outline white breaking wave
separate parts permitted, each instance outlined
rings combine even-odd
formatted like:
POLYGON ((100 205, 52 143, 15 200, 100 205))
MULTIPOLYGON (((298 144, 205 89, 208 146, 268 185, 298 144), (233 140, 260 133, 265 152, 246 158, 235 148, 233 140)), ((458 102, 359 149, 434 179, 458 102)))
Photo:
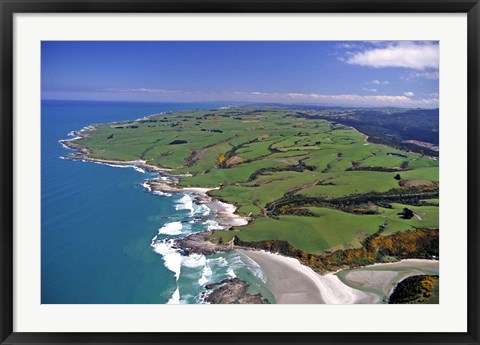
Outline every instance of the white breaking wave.
MULTIPOLYGON (((136 167, 134 165, 130 165, 116 164, 102 162, 96 161, 90 161, 96 164, 110 166, 108 167, 123 168, 132 168, 136 167)), ((81 160, 84 162, 85 162, 85 160, 81 160)))
POLYGON ((200 215, 205 216, 209 215, 211 211, 209 207, 204 204, 202 204, 197 207, 196 207, 194 212, 192 212, 196 215, 200 215))
POLYGON ((193 201, 190 195, 184 195, 183 197, 175 201, 177 205, 175 207, 176 210, 190 210, 191 214, 193 214, 194 210, 193 205, 193 201))
POLYGON ((259 266, 257 262, 246 256, 242 256, 244 257, 242 259, 246 261, 247 266, 254 275, 256 277, 260 279, 264 283, 266 283, 267 279, 267 278, 261 267, 259 266))
POLYGON ((176 289, 167 303, 168 304, 180 304, 180 292, 178 286, 177 289, 176 289))
POLYGON ((142 187, 146 189, 150 192, 152 191, 151 187, 150 186, 147 182, 143 182, 145 183, 142 183, 142 187))
POLYGON ((181 272, 182 260, 182 256, 178 250, 173 248, 174 239, 166 240, 156 241, 156 237, 154 241, 153 239, 151 245, 156 253, 162 255, 165 262, 165 267, 174 273, 176 280, 178 281, 181 272))
POLYGON ((79 131, 83 132, 84 131, 88 131, 93 130, 96 128, 92 125, 89 125, 84 127, 79 131))
POLYGON ((182 223, 179 221, 175 221, 177 222, 172 222, 164 224, 159 230, 159 234, 172 235, 178 235, 182 233, 182 223))
POLYGON ((230 268, 228 268, 227 273, 230 277, 235 278, 236 276, 236 275, 232 269, 230 268))
POLYGON ((247 267, 253 275, 259 279, 266 284, 267 278, 265 274, 259 265, 253 260, 245 255, 235 255, 229 260, 229 264, 232 270, 239 269, 245 267, 247 267))
POLYGON ((159 191, 153 191, 152 194, 162 196, 166 196, 168 197, 173 195, 171 193, 167 193, 159 191))
POLYGON ((144 173, 145 173, 145 170, 137 166, 133 166, 133 169, 137 171, 137 172, 144 173))
POLYGON ((206 225, 208 231, 209 230, 221 230, 224 228, 218 224, 219 223, 213 220, 206 220, 204 224, 206 225))
POLYGON ((209 264, 215 266, 224 267, 228 266, 228 261, 223 257, 219 257, 214 259, 209 259, 209 264))
POLYGON ((206 263, 202 271, 202 275, 200 279, 198 280, 198 284, 202 286, 206 284, 210 279, 212 275, 212 270, 208 264, 209 263, 206 263))
POLYGON ((72 138, 59 140, 60 143, 64 142, 73 141, 83 138, 79 136, 76 136, 72 138))
POLYGON ((152 189, 150 185, 149 186, 148 181, 144 181, 146 182, 142 183, 142 187, 146 189, 147 191, 153 193, 151 194, 162 196, 172 196, 172 194, 171 193, 167 193, 159 191, 152 191, 152 189))
POLYGON ((199 254, 191 254, 188 256, 183 256, 182 261, 182 265, 191 268, 201 267, 205 265, 207 260, 206 259, 205 255, 199 254))

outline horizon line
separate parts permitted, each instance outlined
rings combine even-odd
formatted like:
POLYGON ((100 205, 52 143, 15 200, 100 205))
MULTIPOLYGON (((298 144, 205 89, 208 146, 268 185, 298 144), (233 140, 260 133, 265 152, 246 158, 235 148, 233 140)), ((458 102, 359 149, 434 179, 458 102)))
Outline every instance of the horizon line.
POLYGON ((431 110, 435 109, 439 109, 439 107, 407 107, 397 106, 375 105, 333 105, 325 104, 303 103, 294 103, 272 102, 260 102, 238 101, 165 101, 133 100, 101 100, 79 99, 55 99, 41 99, 41 102, 46 101, 53 101, 76 102, 103 102, 105 103, 109 102, 114 103, 136 103, 169 104, 184 104, 207 103, 227 103, 247 105, 274 105, 297 106, 329 107, 338 108, 386 108, 409 109, 427 109, 431 110))

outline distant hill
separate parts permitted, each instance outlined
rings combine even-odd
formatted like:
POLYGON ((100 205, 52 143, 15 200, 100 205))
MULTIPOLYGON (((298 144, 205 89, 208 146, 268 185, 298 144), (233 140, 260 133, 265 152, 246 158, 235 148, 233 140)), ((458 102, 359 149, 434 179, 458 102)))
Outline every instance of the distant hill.
POLYGON ((439 141, 439 109, 412 109, 390 108, 335 108, 313 107, 305 107, 303 111, 297 111, 293 116, 301 118, 324 119, 337 122, 346 125, 352 126, 369 136, 369 141, 374 143, 385 144, 404 150, 408 150, 432 156, 438 156, 439 153, 429 148, 406 142, 410 140, 432 144, 438 147, 439 141))

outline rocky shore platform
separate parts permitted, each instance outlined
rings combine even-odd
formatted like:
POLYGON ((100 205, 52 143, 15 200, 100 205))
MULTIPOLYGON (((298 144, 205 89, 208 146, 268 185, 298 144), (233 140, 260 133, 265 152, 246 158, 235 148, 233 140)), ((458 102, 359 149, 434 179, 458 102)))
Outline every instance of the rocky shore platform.
POLYGON ((174 247, 178 248, 182 250, 183 254, 188 255, 192 253, 208 255, 214 254, 218 252, 228 252, 233 250, 233 241, 223 244, 217 244, 210 242, 207 238, 208 235, 212 234, 212 231, 205 231, 207 232, 195 233, 191 234, 185 238, 180 238, 175 240, 174 247))
POLYGON ((205 286, 207 290, 214 290, 208 294, 205 301, 212 304, 268 304, 267 300, 262 298, 261 294, 251 294, 247 292, 248 288, 248 284, 245 282, 237 278, 228 278, 216 283, 209 284, 205 286))

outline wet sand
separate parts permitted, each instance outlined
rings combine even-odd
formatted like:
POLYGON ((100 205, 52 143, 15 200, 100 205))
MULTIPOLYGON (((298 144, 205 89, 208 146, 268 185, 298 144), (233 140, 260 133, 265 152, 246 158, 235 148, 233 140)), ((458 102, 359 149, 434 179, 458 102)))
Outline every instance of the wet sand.
POLYGON ((437 275, 439 272, 439 261, 435 260, 411 259, 407 259, 398 262, 381 264, 376 264, 356 269, 340 271, 337 274, 344 283, 354 288, 374 293, 384 298, 389 296, 398 282, 408 277, 416 275, 433 274, 437 275))
POLYGON ((275 297, 277 303, 282 304, 355 304, 364 303, 366 304, 377 303, 381 300, 377 295, 351 288, 341 282, 336 275, 332 273, 322 276, 316 273, 310 268, 303 265, 296 259, 283 256, 262 251, 238 250, 241 253, 249 257, 260 265, 267 277, 267 286, 275 297))

